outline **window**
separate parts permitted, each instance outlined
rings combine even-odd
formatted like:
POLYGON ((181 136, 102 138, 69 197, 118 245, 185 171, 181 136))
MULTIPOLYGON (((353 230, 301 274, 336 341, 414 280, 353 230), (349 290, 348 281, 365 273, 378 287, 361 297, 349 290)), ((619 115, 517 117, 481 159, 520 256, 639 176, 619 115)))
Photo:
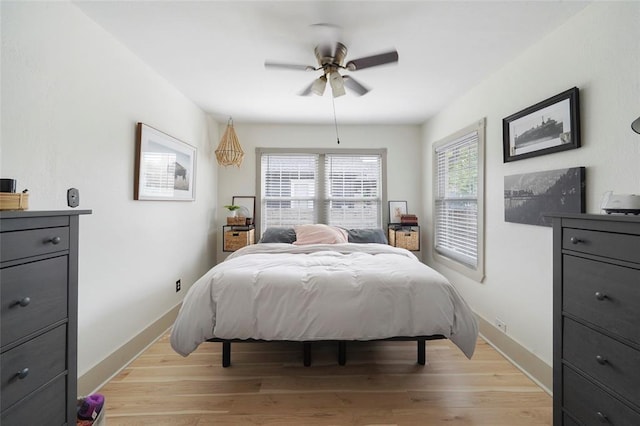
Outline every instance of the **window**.
POLYGON ((263 225, 260 229, 265 229, 269 226, 290 226, 316 222, 318 159, 316 155, 263 155, 261 159, 261 203, 262 207, 260 217, 263 225))
POLYGON ((380 228, 382 223, 381 214, 382 201, 381 196, 381 155, 347 155, 325 154, 325 206, 327 213, 327 223, 331 225, 338 225, 347 228, 380 228))
POLYGON ((345 150, 338 153, 315 150, 304 150, 299 152, 271 149, 258 149, 260 186, 260 231, 272 227, 290 227, 301 224, 322 223, 350 228, 380 228, 382 224, 382 207, 384 203, 383 177, 385 168, 386 150, 345 150))
POLYGON ((439 261, 479 281, 484 278, 483 241, 484 144, 484 119, 434 144, 434 257, 439 261))

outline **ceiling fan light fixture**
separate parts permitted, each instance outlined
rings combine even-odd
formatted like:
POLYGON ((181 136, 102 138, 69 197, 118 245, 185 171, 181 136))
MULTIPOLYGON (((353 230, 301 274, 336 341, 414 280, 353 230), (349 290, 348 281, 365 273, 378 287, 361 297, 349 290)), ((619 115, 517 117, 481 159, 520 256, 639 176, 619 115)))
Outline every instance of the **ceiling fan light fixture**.
MULTIPOLYGON (((326 40, 315 46, 314 51, 318 66, 283 63, 279 62, 265 61, 265 67, 298 70, 305 70, 322 71, 322 77, 312 81, 298 94, 302 96, 308 96, 312 94, 322 96, 326 88, 327 79, 331 86, 334 98, 346 95, 345 86, 360 96, 364 95, 371 90, 347 75, 341 76, 339 71, 343 70, 350 72, 372 67, 398 62, 398 53, 395 49, 382 53, 346 61, 348 49, 343 43, 333 40, 326 40)), ((330 24, 313 24, 322 28, 335 28, 330 24)))
POLYGON ((322 96, 325 90, 326 86, 327 80, 326 76, 323 75, 313 82, 311 89, 311 92, 319 96, 322 96))
POLYGON ((329 75, 329 80, 332 90, 333 96, 334 98, 345 95, 346 93, 344 86, 344 82, 342 76, 336 71, 332 71, 329 75))

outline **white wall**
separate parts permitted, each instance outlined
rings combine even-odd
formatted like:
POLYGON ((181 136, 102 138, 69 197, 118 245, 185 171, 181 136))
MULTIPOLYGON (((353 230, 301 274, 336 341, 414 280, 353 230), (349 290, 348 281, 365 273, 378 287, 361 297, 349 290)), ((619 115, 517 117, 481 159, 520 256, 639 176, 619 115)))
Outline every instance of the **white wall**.
POLYGON ((31 210, 66 209, 66 189, 73 187, 80 189, 80 209, 93 209, 93 215, 80 218, 78 371, 81 375, 179 303, 187 288, 215 262, 213 215, 216 206, 217 170, 209 141, 208 132, 217 140, 217 124, 209 120, 204 113, 102 29, 71 4, 56 2, 2 2, 2 118, 1 175, 18 179, 18 189, 29 188, 31 210), (135 126, 140 120, 198 148, 196 202, 165 202, 133 201, 135 126), (177 279, 182 279, 183 291, 177 295, 174 284, 177 279))
MULTIPOLYGON (((509 175, 578 166, 586 166, 587 213, 598 213, 601 196, 607 189, 622 193, 640 193, 640 136, 630 131, 630 123, 640 115, 640 2, 596 2, 428 121, 423 127, 425 171, 431 170, 432 143, 483 117, 487 117, 486 138, 486 280, 481 284, 470 280, 433 261, 431 247, 424 258, 453 281, 477 313, 492 323, 497 316, 506 322, 509 335, 549 365, 552 361, 552 232, 550 228, 504 222, 503 176, 509 175), (579 149, 503 164, 501 119, 574 86, 580 88, 580 102, 582 145, 579 149)), ((430 220, 432 194, 430 173, 425 173, 422 178, 425 204, 423 216, 430 220)))
MULTIPOLYGON (((257 196, 256 179, 256 160, 255 147, 268 148, 341 148, 345 149, 368 148, 387 148, 387 195, 390 200, 407 200, 409 212, 416 212, 422 204, 422 197, 419 180, 421 165, 421 138, 419 126, 403 125, 369 125, 365 126, 347 125, 338 125, 341 144, 337 145, 334 125, 288 125, 244 124, 235 122, 234 127, 245 155, 244 161, 240 168, 233 166, 219 169, 218 205, 223 206, 231 203, 233 196, 257 196)), ((226 223, 227 210, 221 207, 217 216, 219 228, 226 223)), ((223 259, 227 253, 222 253, 222 242, 218 241, 218 259, 223 259)), ((226 124, 220 126, 219 133, 223 134, 226 124)))

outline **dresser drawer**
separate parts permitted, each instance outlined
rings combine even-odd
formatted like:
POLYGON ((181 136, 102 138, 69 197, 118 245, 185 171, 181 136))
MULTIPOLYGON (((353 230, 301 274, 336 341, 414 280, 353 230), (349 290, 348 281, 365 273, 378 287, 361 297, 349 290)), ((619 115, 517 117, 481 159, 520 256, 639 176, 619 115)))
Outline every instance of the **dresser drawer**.
POLYGON ((588 380, 578 374, 568 367, 563 367, 563 374, 564 385, 563 394, 563 407, 573 416, 585 425, 609 424, 619 426, 636 426, 640 425, 640 413, 632 409, 615 398, 588 380))
POLYGON ((2 412, 0 424, 8 426, 20 426, 24 425, 35 426, 49 426, 70 425, 75 424, 75 418, 67 423, 66 414, 66 385, 65 376, 60 376, 51 383, 39 390, 29 398, 22 401, 10 408, 2 412))
POLYGON ((640 407, 640 352, 630 347, 593 330, 572 320, 565 318, 564 323, 563 357, 566 361, 584 372, 619 394, 624 395, 633 403, 640 407))
POLYGON ((67 295, 68 259, 66 255, 53 258, 6 268, 0 269, 0 277, 2 284, 0 291, 0 339, 3 347, 23 337, 48 325, 67 318, 67 295))
POLYGON ((25 396, 66 371, 66 325, 62 325, 19 346, 3 353, 0 357, 1 382, 0 397, 1 405, 4 410, 25 396), (18 377, 20 372, 27 373, 23 378, 18 377))
POLYGON ((563 249, 571 250, 616 259, 632 262, 640 263, 640 235, 636 235, 595 231, 570 228, 564 228, 562 236, 562 245, 563 249))
POLYGON ((46 254, 69 249, 69 227, 55 227, 53 228, 36 229, 23 231, 3 232, 0 239, 0 259, 2 262, 12 260, 38 255, 46 254))
POLYGON ((610 264, 563 254, 563 311, 576 316, 636 343, 640 344, 640 327, 638 323, 638 308, 640 304, 640 270, 610 264))

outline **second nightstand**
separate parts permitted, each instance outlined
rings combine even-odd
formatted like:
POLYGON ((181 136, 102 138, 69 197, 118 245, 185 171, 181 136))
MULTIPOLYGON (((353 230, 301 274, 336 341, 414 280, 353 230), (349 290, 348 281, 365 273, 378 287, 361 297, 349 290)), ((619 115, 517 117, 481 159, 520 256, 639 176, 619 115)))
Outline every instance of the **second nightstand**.
POLYGON ((255 229, 253 225, 245 226, 237 226, 223 225, 223 252, 232 252, 248 245, 251 245, 255 243, 255 229))
POLYGON ((406 226, 391 224, 388 228, 388 235, 389 245, 396 247, 404 248, 411 251, 420 251, 420 226, 417 225, 413 226, 406 226))

